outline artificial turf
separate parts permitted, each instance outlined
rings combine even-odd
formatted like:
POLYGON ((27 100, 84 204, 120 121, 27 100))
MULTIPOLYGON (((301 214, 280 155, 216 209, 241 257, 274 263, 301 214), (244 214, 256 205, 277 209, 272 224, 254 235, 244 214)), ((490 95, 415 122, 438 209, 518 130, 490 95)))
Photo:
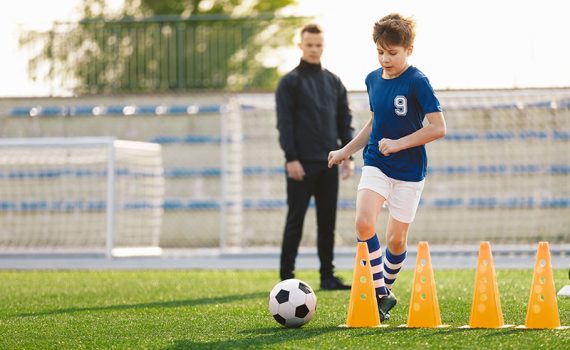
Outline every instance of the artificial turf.
MULTIPOLYGON (((317 271, 301 271, 296 275, 314 288, 318 299, 317 311, 314 318, 302 328, 288 329, 278 324, 268 312, 268 294, 277 281, 277 271, 166 270, 154 271, 0 271, 0 349, 80 349, 84 348, 153 349, 257 349, 261 348, 290 349, 411 349, 441 348, 445 349, 524 348, 570 349, 570 330, 461 329, 457 328, 468 323, 472 298, 475 270, 434 270, 442 322, 452 327, 440 329, 408 329, 395 327, 406 322, 413 271, 402 271, 393 289, 400 302, 392 311, 391 327, 372 329, 349 329, 337 327, 346 321, 350 291, 319 291, 317 271)), ((505 324, 524 324, 532 277, 532 270, 497 270, 497 278, 505 324)), ((570 326, 570 299, 557 299, 561 323, 570 326)), ((556 288, 570 283, 566 270, 554 270, 556 288)), ((351 281, 352 271, 339 271, 346 281, 351 281)))

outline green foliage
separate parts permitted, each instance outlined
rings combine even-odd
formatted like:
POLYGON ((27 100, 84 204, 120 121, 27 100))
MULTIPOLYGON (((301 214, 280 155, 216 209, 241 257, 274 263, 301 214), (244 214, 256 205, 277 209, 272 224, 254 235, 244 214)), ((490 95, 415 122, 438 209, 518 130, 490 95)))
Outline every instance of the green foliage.
MULTIPOLYGON (((308 324, 298 329, 287 329, 280 326, 268 312, 268 294, 277 281, 277 271, 190 271, 173 270, 169 271, 0 271, 0 349, 79 349, 83 348, 150 349, 370 349, 386 348, 403 349, 530 349, 535 348, 570 349, 570 330, 539 330, 525 331, 512 329, 488 330, 458 329, 468 323, 472 298, 475 270, 435 270, 442 321, 452 327, 441 329, 404 329, 396 326, 406 322, 413 270, 402 271, 394 287, 400 303, 393 309, 389 328, 369 329, 345 329, 337 327, 346 321, 349 291, 326 292, 318 290, 319 275, 317 271, 300 271, 297 277, 307 282, 314 288, 318 299, 317 314, 308 324)), ((497 277, 505 323, 519 325, 524 323, 532 276, 532 270, 497 270, 497 277)), ((570 299, 558 299, 561 323, 570 326, 570 299)), ((568 270, 554 270, 556 287, 560 287, 568 282, 568 270)), ((339 271, 349 281, 352 271, 339 271)))
POLYGON ((78 23, 56 23, 49 33, 25 33, 21 38, 21 45, 33 48, 39 46, 43 49, 29 61, 30 76, 35 79, 46 78, 52 82, 61 82, 62 87, 72 88, 75 93, 145 92, 184 91, 199 89, 219 89, 232 90, 255 89, 273 89, 278 79, 277 67, 268 65, 266 59, 274 48, 290 46, 296 29, 301 25, 303 18, 295 17, 284 18, 277 16, 281 10, 295 4, 297 0, 253 0, 248 8, 238 0, 127 0, 120 14, 113 19, 109 16, 104 0, 84 0, 82 5, 83 20, 78 23))

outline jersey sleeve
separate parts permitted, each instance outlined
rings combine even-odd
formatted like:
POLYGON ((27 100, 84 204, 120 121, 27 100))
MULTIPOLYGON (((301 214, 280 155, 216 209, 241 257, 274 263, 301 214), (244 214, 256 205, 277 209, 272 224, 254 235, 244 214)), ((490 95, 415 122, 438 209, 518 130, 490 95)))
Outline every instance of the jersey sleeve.
POLYGON ((370 92, 370 74, 368 74, 365 79, 365 84, 366 86, 369 103, 369 107, 371 112, 373 112, 373 106, 371 101, 370 92))
POLYGON ((415 83, 415 91, 418 103, 424 115, 435 112, 441 112, 443 111, 440 103, 438 99, 435 94, 435 92, 430 83, 427 77, 424 76, 417 79, 415 83))

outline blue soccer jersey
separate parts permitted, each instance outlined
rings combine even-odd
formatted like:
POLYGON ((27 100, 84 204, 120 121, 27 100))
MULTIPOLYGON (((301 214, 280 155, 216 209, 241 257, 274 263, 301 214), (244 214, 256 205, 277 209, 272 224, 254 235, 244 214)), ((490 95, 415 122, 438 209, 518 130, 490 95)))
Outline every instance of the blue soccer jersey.
POLYGON ((407 149, 385 156, 379 152, 378 142, 383 138, 397 139, 413 133, 423 127, 423 121, 426 114, 434 112, 442 111, 440 104, 428 79, 421 71, 411 65, 399 76, 393 79, 382 79, 382 68, 373 71, 365 78, 371 110, 374 114, 372 129, 368 143, 363 152, 364 165, 373 166, 378 168, 389 177, 399 180, 416 182, 425 179, 427 168, 427 157, 424 145, 407 149))

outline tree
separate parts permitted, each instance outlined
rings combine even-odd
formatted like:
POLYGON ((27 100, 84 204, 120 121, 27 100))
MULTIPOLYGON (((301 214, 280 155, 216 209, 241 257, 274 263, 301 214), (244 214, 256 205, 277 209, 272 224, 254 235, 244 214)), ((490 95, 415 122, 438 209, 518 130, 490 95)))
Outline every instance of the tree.
POLYGON ((269 89, 274 87, 279 75, 276 66, 267 63, 267 56, 273 49, 291 45, 294 32, 304 19, 299 17, 280 17, 279 12, 295 4, 297 0, 253 0, 245 2, 240 0, 126 0, 120 12, 113 17, 107 7, 105 0, 83 0, 81 6, 82 20, 76 23, 56 23, 48 33, 25 33, 21 38, 21 46, 42 48, 29 60, 29 74, 34 79, 45 79, 79 94, 91 93, 185 91, 199 89, 269 89))

